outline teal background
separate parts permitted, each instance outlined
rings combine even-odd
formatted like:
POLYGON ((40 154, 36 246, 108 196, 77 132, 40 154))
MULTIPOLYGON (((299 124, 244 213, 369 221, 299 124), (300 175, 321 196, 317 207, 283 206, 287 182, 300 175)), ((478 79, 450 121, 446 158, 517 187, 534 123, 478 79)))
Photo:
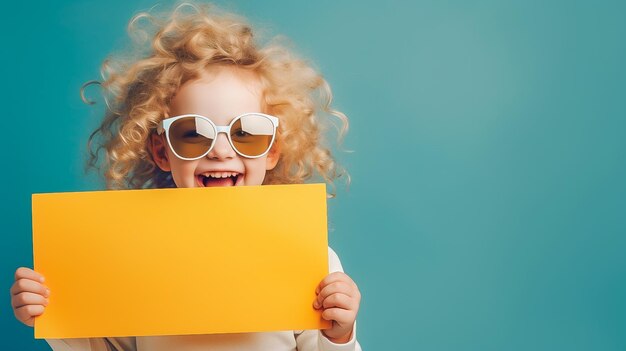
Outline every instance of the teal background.
MULTIPOLYGON (((358 319, 358 339, 366 350, 626 350, 626 204, 625 197, 626 105, 625 72, 626 54, 626 4, 616 1, 431 1, 345 2, 325 1, 219 2, 224 7, 248 17, 252 23, 291 38, 296 49, 321 69, 334 89, 336 107, 348 114, 352 126, 343 146, 355 152, 338 154, 353 177, 351 187, 340 186, 337 198, 330 201, 331 243, 364 295, 358 319)), ((30 197, 32 193, 102 189, 104 184, 93 175, 86 176, 81 172, 87 134, 97 125, 102 106, 93 109, 79 101, 79 85, 98 76, 101 60, 127 42, 125 27, 132 14, 151 7, 155 1, 98 1, 14 2, 4 5, 2 61, 2 230, 0 287, 6 292, 0 310, 3 343, 15 350, 48 350, 47 344, 13 317, 8 294, 16 267, 32 265, 30 197)))

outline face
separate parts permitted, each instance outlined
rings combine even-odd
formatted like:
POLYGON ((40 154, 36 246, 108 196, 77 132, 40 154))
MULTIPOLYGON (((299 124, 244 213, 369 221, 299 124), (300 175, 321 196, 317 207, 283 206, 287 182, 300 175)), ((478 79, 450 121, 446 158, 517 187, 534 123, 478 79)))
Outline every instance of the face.
MULTIPOLYGON (((225 133, 218 133, 213 149, 204 157, 193 161, 182 160, 175 156, 168 144, 164 133, 160 136, 153 132, 151 137, 153 158, 161 170, 171 172, 176 186, 180 188, 219 186, 262 185, 266 172, 277 165, 279 155, 276 142, 265 156, 253 159, 242 157, 233 150, 225 133)), ((228 125, 235 117, 248 112, 263 112, 261 98, 262 91, 259 79, 253 72, 234 67, 216 67, 205 73, 199 78, 182 85, 172 100, 170 106, 170 116, 189 114, 197 114, 205 116, 212 120, 217 126, 228 125)))

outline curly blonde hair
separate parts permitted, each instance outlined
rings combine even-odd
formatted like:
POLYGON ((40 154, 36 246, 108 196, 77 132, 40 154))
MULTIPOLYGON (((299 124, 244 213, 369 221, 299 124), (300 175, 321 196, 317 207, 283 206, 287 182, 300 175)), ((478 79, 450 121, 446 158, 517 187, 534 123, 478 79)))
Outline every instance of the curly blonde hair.
POLYGON ((89 157, 85 169, 95 168, 103 173, 108 189, 158 188, 175 187, 171 174, 157 167, 150 151, 150 137, 161 120, 168 117, 170 101, 181 85, 200 76, 201 72, 211 65, 232 65, 254 71, 260 78, 263 89, 263 102, 267 113, 278 117, 281 122, 275 139, 281 151, 278 165, 266 174, 264 184, 280 184, 301 183, 312 177, 320 176, 335 190, 334 180, 345 175, 349 184, 349 175, 335 161, 328 147, 324 146, 323 135, 330 124, 337 128, 339 142, 348 130, 348 119, 343 113, 331 108, 332 93, 327 81, 306 62, 298 58, 275 38, 262 47, 258 46, 250 26, 241 17, 221 11, 210 5, 184 2, 175 7, 173 11, 154 15, 147 12, 138 13, 128 23, 128 32, 134 40, 129 56, 108 57, 101 66, 102 82, 90 81, 81 86, 81 98, 88 104, 94 103, 85 98, 83 89, 92 84, 99 84, 107 107, 103 122, 90 136, 88 142, 89 157), (149 19, 147 29, 137 28, 139 19, 149 19), (106 152, 105 165, 97 165, 101 150, 106 152))

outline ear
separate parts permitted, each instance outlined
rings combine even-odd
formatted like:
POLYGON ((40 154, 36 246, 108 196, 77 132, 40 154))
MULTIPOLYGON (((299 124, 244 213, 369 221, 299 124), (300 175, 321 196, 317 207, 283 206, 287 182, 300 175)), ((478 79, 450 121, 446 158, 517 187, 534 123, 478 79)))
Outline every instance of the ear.
POLYGON ((166 172, 172 171, 171 169, 167 153, 167 146, 165 141, 163 135, 159 135, 155 133, 151 133, 151 138, 150 147, 152 155, 154 161, 160 169, 166 172))
POLYGON ((277 164, 279 160, 280 156, 280 149, 279 144, 275 142, 269 151, 267 155, 266 162, 266 170, 272 170, 277 164))

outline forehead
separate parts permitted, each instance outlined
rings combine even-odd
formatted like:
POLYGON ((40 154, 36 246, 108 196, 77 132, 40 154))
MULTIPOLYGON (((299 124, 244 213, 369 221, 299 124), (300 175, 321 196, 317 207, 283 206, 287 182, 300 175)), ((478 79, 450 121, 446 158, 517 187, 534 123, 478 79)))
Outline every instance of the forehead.
POLYGON ((203 72, 198 79, 191 80, 182 85, 173 98, 170 105, 170 116, 185 114, 200 114, 208 117, 218 124, 226 124, 238 115, 249 112, 262 112, 262 91, 259 77, 251 71, 236 67, 220 66, 203 72))

